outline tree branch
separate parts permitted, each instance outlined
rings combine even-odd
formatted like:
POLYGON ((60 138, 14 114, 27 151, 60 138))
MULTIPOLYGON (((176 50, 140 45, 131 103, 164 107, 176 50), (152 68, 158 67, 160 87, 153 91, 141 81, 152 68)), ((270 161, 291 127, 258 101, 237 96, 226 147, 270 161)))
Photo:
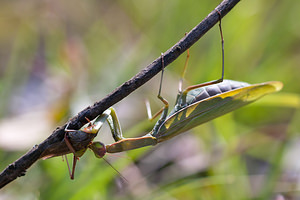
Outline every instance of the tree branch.
MULTIPOLYGON (((161 71, 161 59, 159 56, 158 58, 125 83, 124 83, 104 98, 92 106, 87 107, 70 120, 69 126, 73 129, 79 129, 86 123, 87 123, 85 118, 93 119, 99 115, 107 109, 127 96, 132 92, 144 84, 161 71)), ((0 175, 0 189, 18 177, 23 176, 28 168, 39 159, 46 155, 50 154, 49 152, 53 151, 57 152, 59 150, 61 154, 66 154, 70 152, 64 141, 65 128, 67 124, 66 124, 53 131, 53 133, 45 140, 41 144, 37 145, 24 155, 4 169, 0 175)), ((220 20, 217 10, 220 12, 222 17, 226 15, 240 0, 225 0, 215 8, 209 15, 194 28, 183 38, 172 47, 164 53, 164 62, 165 66, 170 64, 197 41, 220 20)))

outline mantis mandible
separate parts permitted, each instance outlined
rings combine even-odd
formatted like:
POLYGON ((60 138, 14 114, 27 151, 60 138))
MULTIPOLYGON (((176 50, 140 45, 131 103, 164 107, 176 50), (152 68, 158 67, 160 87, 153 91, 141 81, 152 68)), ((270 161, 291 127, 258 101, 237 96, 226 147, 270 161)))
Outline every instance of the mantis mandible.
POLYGON ((157 96, 164 105, 162 109, 152 117, 151 114, 150 106, 147 106, 148 116, 149 118, 154 118, 161 115, 151 131, 144 136, 135 138, 123 138, 120 124, 114 109, 110 108, 95 119, 94 123, 89 122, 87 127, 76 130, 69 130, 67 125, 65 132, 65 136, 64 140, 67 146, 74 155, 72 173, 70 172, 71 179, 73 179, 77 159, 83 155, 88 148, 92 150, 97 158, 102 158, 107 153, 114 153, 126 151, 151 145, 155 145, 170 139, 190 129, 239 108, 248 104, 258 99, 267 94, 281 90, 282 86, 282 82, 274 81, 257 84, 250 84, 243 82, 228 80, 224 80, 224 43, 221 25, 221 16, 219 26, 222 44, 222 75, 220 79, 187 87, 185 90, 182 90, 182 83, 189 58, 189 50, 187 50, 187 56, 182 75, 179 84, 179 88, 175 105, 168 115, 169 105, 168 101, 161 96, 161 92, 164 69, 164 58, 161 54, 162 70, 159 91, 157 96), (105 145, 100 142, 91 142, 97 134, 105 121, 109 124, 115 143, 105 145), (75 151, 74 145, 80 150, 75 151), (81 148, 77 146, 83 144, 81 148))

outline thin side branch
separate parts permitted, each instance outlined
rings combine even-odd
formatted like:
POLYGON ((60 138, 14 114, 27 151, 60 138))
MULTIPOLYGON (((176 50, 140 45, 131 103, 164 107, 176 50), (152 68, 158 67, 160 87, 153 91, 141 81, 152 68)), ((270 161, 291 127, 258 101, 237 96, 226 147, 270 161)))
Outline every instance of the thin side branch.
MULTIPOLYGON (((87 107, 70 120, 69 127, 73 129, 80 129, 86 122, 87 124, 86 118, 91 119, 95 118, 107 109, 127 96, 132 92, 144 84, 161 71, 161 57, 159 57, 129 80, 124 83, 100 101, 91 106, 87 107)), ((59 145, 61 148, 61 153, 64 154, 70 153, 70 151, 66 146, 64 139, 64 130, 67 124, 66 124, 58 128, 45 140, 41 144, 37 145, 1 172, 0 177, 0 189, 18 177, 24 176, 27 169, 34 163, 44 155, 46 151, 55 150, 59 145)), ((196 42, 220 20, 217 10, 220 12, 223 18, 240 0, 225 0, 220 4, 203 20, 183 38, 172 47, 164 53, 164 63, 165 67, 171 63, 196 42)))

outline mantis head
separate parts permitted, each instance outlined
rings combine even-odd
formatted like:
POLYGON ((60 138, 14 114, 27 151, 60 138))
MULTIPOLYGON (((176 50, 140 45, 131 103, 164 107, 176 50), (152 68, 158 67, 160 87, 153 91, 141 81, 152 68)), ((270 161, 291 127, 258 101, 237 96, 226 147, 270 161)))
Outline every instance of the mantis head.
POLYGON ((104 144, 100 142, 96 141, 98 142, 93 142, 93 143, 89 145, 89 147, 94 153, 97 158, 103 158, 106 153, 106 148, 104 144))

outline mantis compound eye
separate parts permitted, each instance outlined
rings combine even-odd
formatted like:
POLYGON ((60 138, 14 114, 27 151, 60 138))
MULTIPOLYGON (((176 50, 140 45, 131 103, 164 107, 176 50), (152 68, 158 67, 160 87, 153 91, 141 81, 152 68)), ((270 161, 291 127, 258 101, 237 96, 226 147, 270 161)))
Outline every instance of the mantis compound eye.
POLYGON ((89 147, 94 153, 97 158, 102 158, 106 153, 106 148, 104 144, 100 142, 93 142, 89 147))

